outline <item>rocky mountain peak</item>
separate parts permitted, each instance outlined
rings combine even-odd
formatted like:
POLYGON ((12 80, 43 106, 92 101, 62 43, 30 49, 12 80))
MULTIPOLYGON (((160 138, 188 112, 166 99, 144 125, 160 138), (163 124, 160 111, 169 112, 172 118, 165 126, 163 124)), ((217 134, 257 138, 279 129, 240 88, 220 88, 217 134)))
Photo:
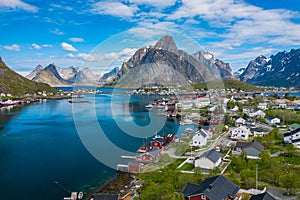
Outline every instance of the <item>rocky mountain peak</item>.
POLYGON ((300 49, 292 49, 290 52, 284 51, 271 56, 269 59, 264 56, 260 56, 250 62, 244 72, 240 77, 241 80, 252 84, 266 86, 290 87, 292 86, 296 87, 300 87, 300 49))
POLYGON ((159 49, 167 50, 168 51, 173 53, 178 54, 178 49, 176 43, 174 41, 172 36, 166 35, 167 36, 163 36, 155 45, 154 48, 159 49))

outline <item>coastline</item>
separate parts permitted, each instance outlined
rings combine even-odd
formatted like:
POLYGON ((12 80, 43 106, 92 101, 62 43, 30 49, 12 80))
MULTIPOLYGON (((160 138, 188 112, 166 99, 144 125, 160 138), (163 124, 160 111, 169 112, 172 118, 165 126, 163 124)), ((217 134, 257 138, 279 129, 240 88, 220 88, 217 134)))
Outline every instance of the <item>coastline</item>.
POLYGON ((138 184, 140 184, 135 175, 130 173, 117 171, 117 174, 101 186, 89 194, 87 194, 85 199, 88 200, 94 197, 94 195, 99 193, 104 194, 119 194, 121 198, 122 197, 126 195, 130 194, 133 196, 137 192, 133 190, 138 188, 134 187, 138 184))

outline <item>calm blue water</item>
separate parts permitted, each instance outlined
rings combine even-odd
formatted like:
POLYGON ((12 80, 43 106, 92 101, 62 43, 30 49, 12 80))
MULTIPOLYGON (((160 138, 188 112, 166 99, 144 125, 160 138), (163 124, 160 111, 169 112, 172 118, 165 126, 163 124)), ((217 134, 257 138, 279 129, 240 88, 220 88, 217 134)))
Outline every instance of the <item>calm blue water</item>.
MULTIPOLYGON (((48 101, 41 103, 36 103, 23 107, 18 107, 8 111, 2 110, 0 116, 0 125, 2 129, 0 132, 0 189, 1 199, 11 200, 20 199, 25 199, 36 200, 40 199, 59 200, 69 194, 52 182, 57 181, 68 190, 89 192, 100 186, 115 175, 115 170, 106 166, 93 157, 86 149, 80 139, 74 123, 72 105, 66 100, 60 100, 58 101, 48 101)), ((110 141, 122 149, 129 151, 135 152, 144 140, 142 135, 146 133, 141 133, 141 138, 133 137, 123 132, 115 122, 125 123, 129 120, 141 126, 146 126, 150 121, 148 112, 144 110, 144 105, 148 103, 150 99, 137 97, 132 97, 129 102, 125 101, 124 95, 119 95, 113 105, 116 106, 117 116, 112 116, 111 101, 111 94, 102 94, 97 96, 88 95, 84 98, 90 99, 95 101, 95 112, 99 123, 110 141)), ((178 124, 171 121, 166 121, 163 129, 157 130, 161 133, 177 133, 179 127, 178 124)), ((90 108, 83 105, 81 110, 83 114, 79 115, 85 120, 84 125, 89 126, 90 116, 90 108)), ((110 149, 107 149, 100 154, 110 155, 110 149)), ((104 141, 96 141, 101 147, 105 147, 104 141)), ((165 117, 157 115, 156 119, 165 121, 165 117)))

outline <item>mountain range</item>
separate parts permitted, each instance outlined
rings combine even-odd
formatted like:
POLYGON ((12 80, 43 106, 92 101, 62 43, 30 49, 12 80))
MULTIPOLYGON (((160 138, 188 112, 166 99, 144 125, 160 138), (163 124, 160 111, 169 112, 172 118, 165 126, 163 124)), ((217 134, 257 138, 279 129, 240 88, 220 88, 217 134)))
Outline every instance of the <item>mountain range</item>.
POLYGON ((1 56, 0 58, 0 92, 3 93, 9 93, 15 95, 19 95, 36 93, 39 91, 56 92, 56 90, 52 88, 47 84, 43 83, 38 83, 34 81, 29 80, 18 74, 12 70, 3 62, 1 56))
POLYGON ((253 60, 249 62, 248 66, 244 69, 241 69, 239 78, 241 80, 254 85, 261 86, 289 87, 300 88, 300 49, 292 49, 290 52, 284 51, 271 56, 268 58, 262 55, 253 60))
POLYGON ((220 60, 215 60, 213 55, 207 52, 201 51, 195 53, 191 55, 184 51, 177 48, 176 44, 171 36, 164 36, 153 46, 148 47, 143 47, 136 51, 132 57, 128 61, 123 63, 122 66, 114 80, 109 84, 119 87, 136 87, 150 84, 161 85, 168 85, 183 86, 191 84, 208 82, 221 79, 234 79, 230 66, 226 63, 220 60))
POLYGON ((289 52, 284 51, 271 56, 268 58, 262 55, 249 62, 248 66, 240 69, 233 74, 229 64, 215 58, 213 54, 205 51, 200 51, 190 54, 182 50, 178 49, 176 44, 172 37, 167 35, 163 37, 152 46, 140 48, 125 62, 119 67, 117 67, 102 76, 93 74, 87 67, 82 70, 73 67, 61 68, 53 64, 44 67, 39 65, 26 77, 31 80, 47 83, 52 86, 89 85, 102 85, 120 87, 135 87, 149 84, 164 85, 172 85, 181 86, 189 84, 203 83, 215 80, 240 80, 258 86, 296 87, 300 89, 300 49, 293 49, 289 52))

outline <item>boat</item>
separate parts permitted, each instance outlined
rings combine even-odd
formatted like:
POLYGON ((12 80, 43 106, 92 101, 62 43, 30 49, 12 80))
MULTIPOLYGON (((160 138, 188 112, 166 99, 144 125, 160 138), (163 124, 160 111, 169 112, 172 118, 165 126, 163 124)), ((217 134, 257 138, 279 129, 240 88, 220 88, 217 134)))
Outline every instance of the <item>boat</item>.
POLYGON ((70 100, 67 102, 72 103, 90 103, 90 101, 86 101, 82 100, 83 101, 79 100, 70 100))
POLYGON ((78 194, 77 199, 81 200, 81 198, 82 200, 84 195, 82 191, 81 190, 78 194))
POLYGON ((145 107, 146 109, 150 109, 154 107, 153 106, 152 104, 149 104, 145 105, 145 107))

